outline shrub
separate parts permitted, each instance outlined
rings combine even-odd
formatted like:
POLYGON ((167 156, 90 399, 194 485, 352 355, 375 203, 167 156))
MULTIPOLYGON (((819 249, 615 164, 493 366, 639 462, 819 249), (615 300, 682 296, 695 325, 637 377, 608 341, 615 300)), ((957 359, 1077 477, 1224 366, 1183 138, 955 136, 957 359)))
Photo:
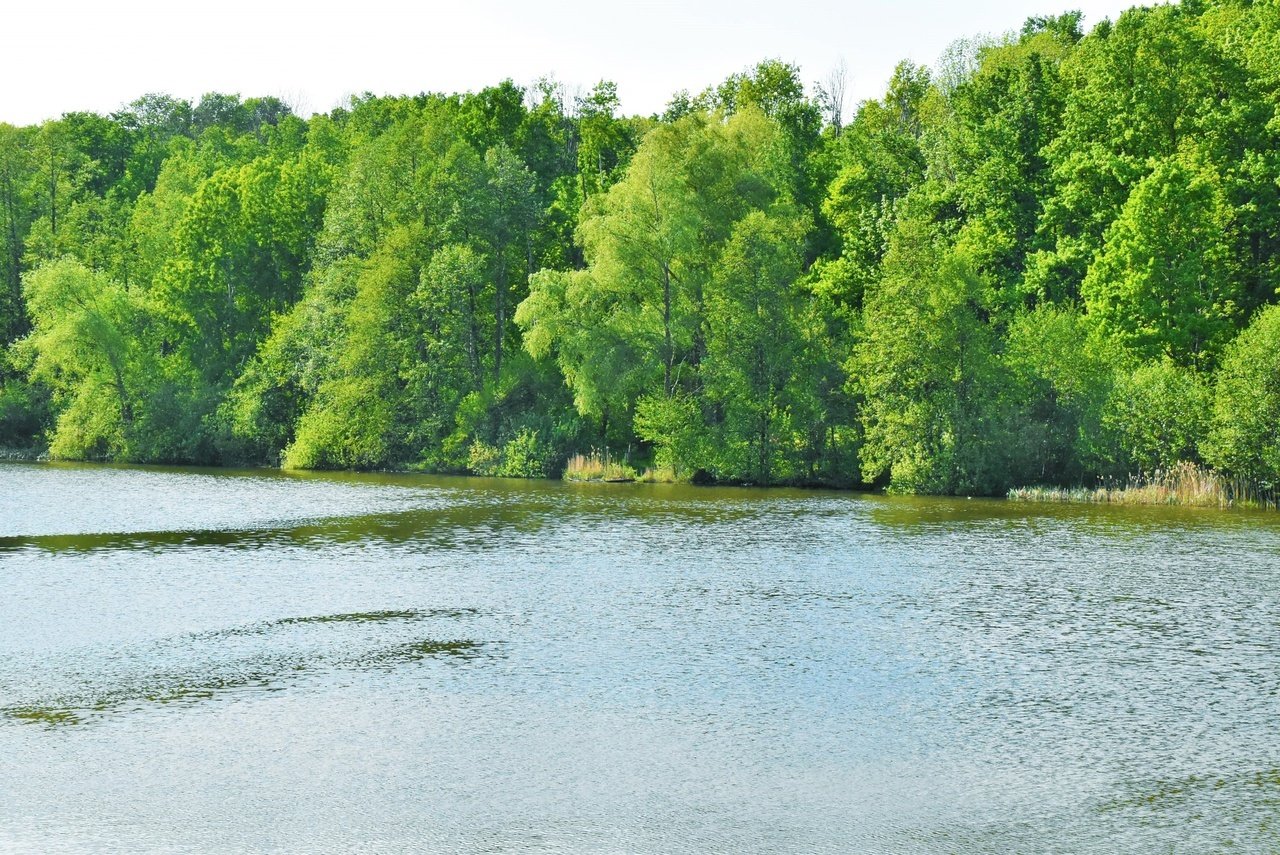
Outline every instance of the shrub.
POLYGON ((504 477, 535 478, 548 478, 552 453, 551 449, 544 443, 540 441, 538 431, 534 430, 522 429, 514 438, 507 442, 503 449, 501 465, 498 474, 504 477))
POLYGON ((37 443, 43 424, 48 420, 48 404, 47 395, 42 394, 35 388, 20 380, 13 379, 0 386, 0 446, 11 447, 27 447, 37 443))
POLYGON ((1210 398, 1208 389, 1195 371, 1177 366, 1169 357, 1159 361, 1145 363, 1131 373, 1121 373, 1102 412, 1102 426, 1105 443, 1118 470, 1146 473, 1172 469, 1177 463, 1197 458, 1197 442, 1204 435, 1209 416, 1210 398))
POLYGON ((1260 311, 1253 321, 1226 349, 1216 379, 1209 436, 1201 446, 1205 459, 1217 468, 1273 486, 1280 484, 1280 332, 1280 306, 1271 306, 1260 311))
POLYGON ((486 476, 524 478, 548 478, 554 452, 549 445, 541 441, 537 430, 522 429, 500 449, 479 440, 474 441, 470 447, 467 469, 474 474, 486 476))
POLYGON ((501 465, 501 450, 476 439, 471 445, 469 451, 467 467, 472 474, 487 476, 498 476, 501 465))

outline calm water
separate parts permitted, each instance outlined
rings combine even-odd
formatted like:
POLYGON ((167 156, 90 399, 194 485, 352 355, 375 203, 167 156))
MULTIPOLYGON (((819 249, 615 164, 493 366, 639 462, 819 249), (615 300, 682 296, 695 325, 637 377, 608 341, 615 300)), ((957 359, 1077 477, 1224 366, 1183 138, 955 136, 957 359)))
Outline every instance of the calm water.
POLYGON ((390 476, 288 476, 275 473, 0 464, 0 851, 824 852, 1280 851, 1280 516, 1148 509, 1048 508, 984 501, 900 500, 829 493, 538 483, 390 476))

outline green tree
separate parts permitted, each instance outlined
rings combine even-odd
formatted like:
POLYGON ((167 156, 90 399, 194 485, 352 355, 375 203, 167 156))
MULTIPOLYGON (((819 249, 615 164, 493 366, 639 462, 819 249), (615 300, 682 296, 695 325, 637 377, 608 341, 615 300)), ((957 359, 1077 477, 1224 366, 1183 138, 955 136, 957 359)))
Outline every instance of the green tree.
POLYGON ((21 280, 26 237, 34 210, 26 189, 31 185, 33 168, 26 131, 6 124, 0 124, 0 239, 4 247, 0 255, 0 344, 6 344, 25 332, 25 311, 22 303, 21 280))
MULTIPOLYGON (((604 432, 610 420, 629 419, 631 407, 646 397, 674 398, 699 391, 699 372, 706 353, 705 293, 718 257, 738 220, 753 210, 763 210, 788 193, 788 171, 785 148, 775 123, 756 111, 746 110, 723 122, 698 112, 649 131, 621 179, 606 192, 588 199, 578 231, 588 265, 585 271, 566 273, 543 271, 532 278, 529 295, 516 312, 529 352, 539 358, 554 354, 581 414, 602 419, 604 432)), ((649 441, 663 439, 660 435, 641 436, 649 441)))
POLYGON ((1065 92, 1060 82, 1060 68, 1078 40, 1078 13, 1058 19, 1029 19, 1021 37, 979 49, 977 68, 953 87, 949 99, 949 113, 931 150, 930 174, 947 185, 949 198, 962 219, 956 243, 992 283, 1000 303, 1007 311, 1025 302, 1050 296, 1025 289, 1023 281, 1027 256, 1039 248, 1039 220, 1043 204, 1050 191, 1050 171, 1043 151, 1059 132, 1065 92))
POLYGON ((722 410, 715 470, 722 478, 765 484, 796 477, 798 467, 797 455, 804 441, 793 424, 792 397, 796 391, 803 344, 796 284, 803 264, 800 251, 807 226, 794 212, 780 211, 771 216, 757 209, 736 224, 709 284, 707 299, 708 351, 703 383, 708 400, 722 410))
POLYGON ((414 411, 407 397, 404 370, 409 367, 415 341, 410 332, 416 316, 401 311, 413 295, 418 278, 413 247, 421 233, 409 227, 398 227, 372 257, 361 264, 354 295, 344 316, 340 351, 334 354, 336 364, 326 366, 314 396, 299 420, 294 441, 285 449, 283 463, 287 468, 338 468, 369 469, 389 466, 409 458, 406 443, 414 411))
POLYGON ((581 195, 584 199, 609 187, 615 179, 621 167, 627 163, 636 147, 633 127, 615 115, 620 105, 616 84, 609 81, 600 81, 589 94, 576 100, 578 130, 577 163, 581 195))
POLYGON ((1089 314, 1147 359, 1167 355, 1184 365, 1209 365, 1232 332, 1239 309, 1239 282, 1230 271, 1230 212, 1215 172, 1175 159, 1163 162, 1137 186, 1106 234, 1105 246, 1080 287, 1089 314))
POLYGON ((1198 460, 1197 445, 1206 433, 1211 400, 1209 388, 1197 374, 1167 358, 1145 363, 1130 373, 1122 369, 1102 415, 1102 425, 1117 472, 1148 474, 1167 469, 1180 462, 1198 460))
POLYGON ((1095 326, 1074 305, 1041 304, 1032 310, 1019 312, 1009 324, 1003 357, 1013 381, 1010 392, 1021 404, 1016 432, 1009 439, 1009 449, 1014 462, 1012 477, 1038 483, 1081 484, 1100 474, 1112 474, 1117 454, 1103 428, 1103 410, 1114 400, 1117 372, 1125 370, 1130 359, 1114 341, 1100 335, 1095 326))
POLYGON ((930 92, 928 70, 905 62, 897 65, 884 100, 864 102, 835 147, 836 173, 827 186, 821 214, 832 225, 841 243, 837 257, 818 263, 823 290, 837 306, 853 314, 860 310, 865 289, 878 275, 895 214, 895 203, 925 178, 925 156, 921 141, 930 92))
POLYGON ((41 125, 31 138, 31 162, 33 166, 28 193, 33 205, 33 222, 25 240, 28 263, 33 266, 41 262, 56 259, 73 250, 76 246, 75 235, 67 231, 67 213, 80 194, 88 165, 84 156, 73 147, 67 127, 59 121, 48 121, 41 125))
POLYGON ((899 222, 885 260, 883 277, 866 299, 864 330, 850 366, 853 384, 863 399, 861 415, 866 437, 862 449, 863 476, 870 482, 887 476, 890 488, 902 492, 953 493, 993 493, 1008 486, 1006 427, 1000 407, 999 390, 1008 385, 994 355, 993 336, 984 321, 987 288, 968 261, 948 247, 931 225, 909 216, 899 222))
POLYGON ((131 457, 131 440, 137 412, 144 363, 133 333, 141 310, 136 300, 118 283, 97 274, 70 258, 44 264, 23 276, 23 293, 32 324, 31 333, 19 344, 19 356, 26 361, 32 378, 55 389, 59 413, 50 451, 54 457, 131 457))
POLYGON ((532 271, 531 240, 537 216, 534 193, 535 184, 534 177, 516 154, 503 144, 486 152, 485 166, 488 177, 486 196, 493 207, 488 219, 488 236, 494 265, 493 280, 494 341, 493 348, 495 377, 500 377, 504 350, 516 331, 512 327, 512 306, 525 297, 523 286, 512 296, 512 279, 524 285, 532 271))
POLYGON ((1280 484, 1280 306, 1272 305, 1260 311, 1246 329, 1227 347, 1214 383, 1211 426, 1201 448, 1206 460, 1213 465, 1232 473, 1256 479, 1272 486, 1280 484))
POLYGON ((1038 227, 1048 248, 1034 257, 1028 277, 1028 290, 1054 300, 1074 298, 1096 253, 1101 249, 1106 232, 1135 186, 1155 168, 1192 145, 1215 167, 1241 161, 1249 114, 1237 96, 1245 94, 1238 65, 1222 54, 1205 35, 1198 17, 1204 8, 1198 3, 1128 9, 1114 24, 1104 21, 1085 37, 1062 64, 1061 73, 1066 90, 1061 130, 1044 149, 1055 189, 1044 198, 1044 213, 1038 227))

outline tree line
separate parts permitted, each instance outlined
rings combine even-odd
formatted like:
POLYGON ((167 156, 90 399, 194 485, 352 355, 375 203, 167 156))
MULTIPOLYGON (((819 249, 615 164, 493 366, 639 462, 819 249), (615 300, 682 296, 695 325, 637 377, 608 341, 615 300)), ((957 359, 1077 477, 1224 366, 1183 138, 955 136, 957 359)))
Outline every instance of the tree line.
POLYGON ((616 87, 606 81, 573 98, 551 80, 525 88, 507 81, 475 93, 362 98, 304 120, 277 99, 210 94, 195 103, 152 94, 113 114, 71 113, 31 128, 0 124, 0 446, 44 445, 57 458, 555 476, 572 453, 605 448, 674 477, 761 484, 877 485, 904 492, 991 494, 1025 483, 1076 484, 1196 462, 1274 486, 1280 474, 1280 2, 1185 0, 1181 4, 1132 9, 1083 33, 1079 12, 1029 19, 1018 33, 957 42, 933 68, 900 63, 882 98, 860 103, 846 121, 838 75, 807 93, 799 68, 771 59, 695 94, 677 93, 661 116, 621 116, 616 87))

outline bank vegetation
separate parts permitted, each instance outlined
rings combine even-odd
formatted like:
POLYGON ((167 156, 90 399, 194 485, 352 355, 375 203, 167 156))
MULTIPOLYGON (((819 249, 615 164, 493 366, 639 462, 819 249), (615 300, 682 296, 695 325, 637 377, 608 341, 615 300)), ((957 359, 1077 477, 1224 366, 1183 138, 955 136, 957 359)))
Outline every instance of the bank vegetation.
POLYGON ((521 477, 621 477, 590 450, 631 448, 625 466, 650 479, 874 487, 901 492, 1002 495, 1019 484, 1096 485, 1107 498, 1174 495, 1234 504, 1236 483, 1266 495, 1280 479, 1280 3, 1187 0, 1130 11, 1085 30, 1079 13, 1034 18, 1004 36, 958 40, 934 66, 898 65, 882 97, 846 106, 839 72, 813 84, 788 63, 770 59, 719 82, 694 81, 657 116, 624 115, 611 82, 574 96, 552 79, 523 87, 507 80, 477 92, 358 97, 326 114, 299 117, 281 100, 212 93, 194 103, 153 93, 108 115, 74 112, 32 127, 0 126, 0 447, 44 446, 54 458, 454 472, 521 477))

